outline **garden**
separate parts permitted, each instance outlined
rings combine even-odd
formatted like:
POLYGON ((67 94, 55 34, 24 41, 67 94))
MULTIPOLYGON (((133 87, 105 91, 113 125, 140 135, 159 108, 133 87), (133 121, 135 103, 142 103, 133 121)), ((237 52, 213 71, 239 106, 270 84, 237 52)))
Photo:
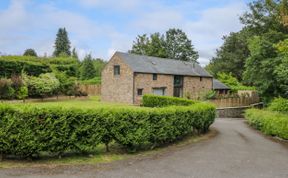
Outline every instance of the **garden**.
POLYGON ((184 99, 169 97, 162 97, 150 95, 144 95, 142 106, 135 106, 119 104, 105 103, 100 102, 98 97, 94 97, 86 100, 75 100, 51 102, 21 103, 14 104, 8 103, 0 103, 0 149, 1 157, 5 160, 22 159, 41 159, 49 157, 55 158, 59 158, 68 154, 76 154, 85 155, 99 151, 99 149, 104 149, 108 152, 116 147, 123 153, 134 153, 143 150, 149 150, 180 140, 189 135, 195 136, 207 133, 209 126, 215 121, 215 107, 209 103, 197 102, 184 99))

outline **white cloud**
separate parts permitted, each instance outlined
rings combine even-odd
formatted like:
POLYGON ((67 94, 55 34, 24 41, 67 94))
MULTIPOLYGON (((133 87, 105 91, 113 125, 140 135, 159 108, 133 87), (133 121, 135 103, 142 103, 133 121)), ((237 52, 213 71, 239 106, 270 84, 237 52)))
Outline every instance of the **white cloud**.
POLYGON ((140 5, 143 1, 144 0, 126 0, 122 1, 108 0, 82 0, 77 3, 79 3, 83 6, 87 8, 103 8, 103 7, 111 9, 124 10, 129 10, 134 9, 140 5))

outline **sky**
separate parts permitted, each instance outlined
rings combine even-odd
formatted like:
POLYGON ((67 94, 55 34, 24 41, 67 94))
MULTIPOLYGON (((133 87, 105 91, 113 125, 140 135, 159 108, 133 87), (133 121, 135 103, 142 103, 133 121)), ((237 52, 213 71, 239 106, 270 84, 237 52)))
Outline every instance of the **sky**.
POLYGON ((198 60, 202 66, 208 64, 210 59, 215 55, 216 49, 220 47, 223 43, 222 37, 232 32, 239 31, 242 26, 238 19, 247 9, 248 0, 0 0, 0 53, 3 55, 22 55, 26 48, 31 48, 35 49, 39 56, 48 55, 52 55, 56 34, 59 28, 65 27, 68 32, 69 38, 71 42, 71 46, 76 48, 78 54, 82 59, 86 54, 91 53, 93 57, 98 57, 108 61, 115 51, 127 52, 132 46, 133 42, 138 35, 158 32, 163 33, 170 28, 180 28, 186 33, 200 56, 198 60))

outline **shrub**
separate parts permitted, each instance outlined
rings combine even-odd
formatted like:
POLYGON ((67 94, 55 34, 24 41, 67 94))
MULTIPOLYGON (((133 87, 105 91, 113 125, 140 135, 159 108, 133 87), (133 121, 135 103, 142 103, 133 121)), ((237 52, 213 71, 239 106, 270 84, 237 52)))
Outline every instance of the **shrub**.
POLYGON ((37 57, 37 54, 35 50, 30 48, 31 49, 26 49, 23 55, 26 56, 33 56, 37 57))
POLYGON ((167 96, 147 95, 144 95, 142 99, 142 105, 146 107, 162 107, 174 105, 177 106, 187 106, 196 103, 195 101, 190 100, 182 98, 173 97, 167 96))
POLYGON ((3 78, 1 79, 0 80, 0 99, 13 99, 15 95, 15 91, 12 87, 12 81, 9 79, 3 78))
POLYGON ((41 152, 48 152, 54 154, 60 154, 66 151, 83 152, 92 151, 98 144, 103 143, 107 145, 113 140, 129 150, 134 151, 140 148, 144 148, 174 141, 194 131, 206 132, 215 119, 215 110, 214 106, 209 104, 198 103, 191 106, 174 106, 163 108, 141 108, 137 107, 133 108, 129 107, 113 108, 96 108, 92 110, 84 109, 48 107, 44 108, 28 105, 18 105, 0 104, 0 154, 17 155, 25 157, 32 156, 41 152))
POLYGON ((277 136, 284 139, 288 139, 288 115, 283 114, 271 111, 262 110, 256 109, 250 109, 245 112, 245 117, 248 121, 250 125, 251 125, 257 129, 268 135, 277 136))
POLYGON ((276 111, 284 113, 288 113, 288 99, 281 98, 277 98, 273 100, 268 108, 269 110, 276 111))
POLYGON ((16 94, 17 99, 24 100, 26 100, 24 99, 28 97, 28 88, 25 86, 23 86, 19 88, 17 92, 17 96, 16 94))
POLYGON ((30 76, 26 76, 26 81, 28 86, 29 96, 32 97, 44 97, 53 95, 56 91, 59 88, 60 84, 59 80, 56 78, 54 74, 50 73, 45 73, 47 74, 42 74, 38 77, 30 76))

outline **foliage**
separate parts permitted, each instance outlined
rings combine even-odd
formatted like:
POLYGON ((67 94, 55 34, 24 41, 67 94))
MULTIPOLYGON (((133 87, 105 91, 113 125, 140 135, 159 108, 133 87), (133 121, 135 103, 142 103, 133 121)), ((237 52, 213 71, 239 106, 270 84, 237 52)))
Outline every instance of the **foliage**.
POLYGON ((234 76, 239 80, 242 81, 242 74, 244 70, 244 67, 246 59, 248 58, 250 53, 248 47, 248 43, 247 38, 248 40, 251 36, 252 34, 248 29, 244 29, 238 32, 233 32, 228 35, 223 37, 224 43, 216 52, 216 57, 213 57, 209 64, 205 67, 212 75, 216 77, 217 76, 219 72, 224 73, 230 73, 234 76))
POLYGON ((211 90, 207 92, 206 92, 203 97, 204 100, 216 99, 217 97, 217 92, 215 91, 211 90))
POLYGON ((55 76, 59 81, 60 85, 59 83, 59 87, 56 91, 57 96, 59 94, 67 95, 68 96, 72 96, 76 94, 77 92, 77 90, 75 90, 76 86, 75 87, 76 83, 76 78, 74 77, 70 77, 65 73, 61 72, 57 72, 56 71, 55 76))
POLYGON ((287 114, 288 114, 288 99, 281 98, 277 98, 273 100, 270 104, 268 108, 269 110, 274 111, 281 112, 287 114))
POLYGON ((0 99, 13 99, 15 93, 15 89, 13 89, 12 84, 12 83, 11 79, 1 78, 0 81, 0 99))
POLYGON ((31 76, 27 76, 25 77, 25 81, 27 84, 29 92, 29 97, 42 97, 42 98, 53 95, 57 90, 59 88, 60 84, 59 80, 57 79, 53 73, 45 73, 47 74, 42 74, 38 77, 31 76))
POLYGON ((146 107, 164 107, 173 105, 178 106, 186 106, 191 105, 197 102, 190 100, 182 98, 173 97, 167 96, 160 96, 147 94, 142 97, 142 105, 146 107))
POLYGON ((223 83, 230 87, 232 92, 237 92, 239 90, 255 90, 255 87, 249 86, 245 86, 240 83, 233 75, 232 77, 232 73, 223 73, 221 72, 217 74, 217 79, 221 81, 223 83))
POLYGON ((128 107, 117 108, 113 107, 89 109, 82 109, 54 107, 38 107, 27 105, 18 106, 6 104, 0 104, 0 153, 8 155, 16 155, 26 157, 36 155, 42 152, 47 152, 53 154, 60 154, 65 151, 80 152, 92 151, 99 143, 109 143, 113 140, 117 143, 132 151, 149 146, 155 146, 174 141, 192 132, 206 132, 215 119, 215 108, 211 105, 202 103, 198 103, 191 106, 174 106, 156 109, 152 108, 134 108, 128 107))
POLYGON ((90 54, 85 57, 83 63, 82 61, 81 72, 81 79, 84 80, 91 79, 95 77, 96 76, 96 72, 95 68, 93 64, 93 60, 91 55, 90 54))
POLYGON ((101 77, 94 77, 94 78, 87 80, 78 81, 82 84, 91 85, 93 85, 101 84, 101 77))
POLYGON ((33 49, 26 49, 23 55, 26 56, 32 56, 37 57, 37 54, 35 50, 33 49))
POLYGON ((53 55, 58 57, 59 56, 70 56, 71 54, 70 47, 70 43, 67 32, 65 28, 59 28, 56 38, 55 43, 55 49, 53 53, 53 55))
POLYGON ((106 62, 102 59, 98 58, 93 60, 94 67, 96 71, 96 76, 99 77, 101 76, 101 73, 107 63, 108 62, 106 62))
POLYGON ((191 40, 189 40, 187 36, 182 30, 178 29, 169 29, 166 33, 166 42, 165 47, 168 58, 181 60, 184 61, 197 62, 197 60, 199 57, 198 52, 196 52, 191 42, 191 40))
POLYGON ((129 52, 131 53, 152 56, 165 58, 178 59, 176 60, 190 61, 197 62, 198 57, 198 52, 196 52, 191 42, 183 31, 179 29, 170 29, 165 33, 167 34, 163 35, 159 33, 155 33, 151 34, 148 38, 147 34, 141 35, 139 35, 133 43, 132 49, 129 52))
POLYGON ((29 75, 33 75, 37 76, 43 73, 51 72, 51 70, 48 64, 44 62, 40 61, 38 61, 36 57, 26 56, 1 56, 0 59, 0 76, 3 77, 10 77, 13 75, 19 75, 23 72, 27 73, 29 75))
POLYGON ((72 58, 79 59, 78 56, 78 52, 77 54, 76 48, 73 48, 72 52, 72 56, 71 54, 72 58))
POLYGON ((268 135, 276 136, 284 139, 288 139, 288 116, 284 114, 281 114, 277 112, 268 111, 255 109, 248 109, 250 110, 246 110, 245 117, 248 121, 250 125, 251 125, 257 129, 268 135))
POLYGON ((24 99, 28 97, 28 90, 27 86, 21 86, 17 91, 17 96, 16 94, 17 98, 17 99, 24 100, 26 100, 24 99))

